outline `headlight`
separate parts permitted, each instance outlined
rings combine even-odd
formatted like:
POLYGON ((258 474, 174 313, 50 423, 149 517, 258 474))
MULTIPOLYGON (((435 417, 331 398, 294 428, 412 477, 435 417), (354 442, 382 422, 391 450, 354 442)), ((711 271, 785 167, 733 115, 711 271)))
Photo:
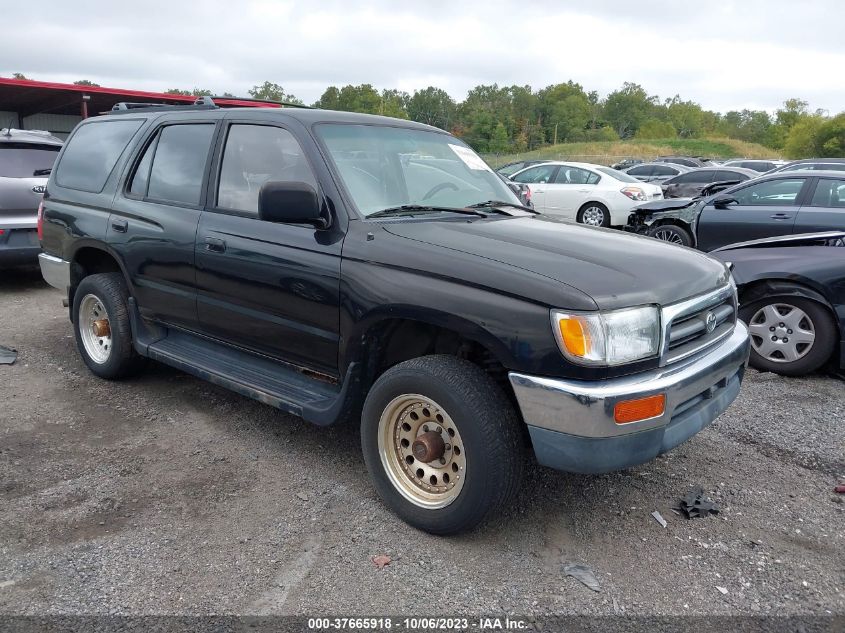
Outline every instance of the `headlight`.
POLYGON ((618 365, 654 356, 658 353, 660 338, 660 318, 657 306, 640 307, 607 312, 573 313, 555 310, 551 312, 553 330, 560 349, 565 356, 576 363, 588 365, 618 365))

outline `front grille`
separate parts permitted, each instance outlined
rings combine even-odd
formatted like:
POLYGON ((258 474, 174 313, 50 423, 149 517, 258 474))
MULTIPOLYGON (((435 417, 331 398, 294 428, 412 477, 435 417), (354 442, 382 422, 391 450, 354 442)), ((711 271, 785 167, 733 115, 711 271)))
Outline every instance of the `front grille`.
POLYGON ((731 286, 725 286, 719 290, 675 304, 663 308, 663 338, 661 354, 661 364, 665 365, 673 363, 703 351, 719 342, 733 331, 737 317, 736 296, 731 286))

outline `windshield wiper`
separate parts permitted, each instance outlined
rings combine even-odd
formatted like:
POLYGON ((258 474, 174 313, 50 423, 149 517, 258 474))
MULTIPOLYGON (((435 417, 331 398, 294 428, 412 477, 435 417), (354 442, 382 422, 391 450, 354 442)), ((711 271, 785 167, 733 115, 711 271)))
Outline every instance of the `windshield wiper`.
POLYGON ((511 207, 530 212, 538 215, 540 212, 532 208, 518 204, 496 200, 488 200, 488 201, 467 205, 467 209, 489 209, 493 211, 505 214, 507 213, 498 207, 511 207))
POLYGON ((368 218, 385 217, 393 217, 407 215, 414 215, 428 213, 442 213, 444 212, 485 217, 484 213, 467 208, 444 207, 424 205, 408 204, 394 207, 383 209, 367 216, 368 218))
POLYGON ((34 171, 33 176, 46 176, 51 174, 52 168, 46 168, 44 169, 37 169, 34 171))

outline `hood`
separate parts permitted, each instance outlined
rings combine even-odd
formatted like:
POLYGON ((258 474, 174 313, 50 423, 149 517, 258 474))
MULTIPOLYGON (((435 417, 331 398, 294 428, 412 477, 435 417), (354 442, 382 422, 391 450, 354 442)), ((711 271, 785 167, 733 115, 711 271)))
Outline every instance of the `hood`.
POLYGON ((643 213, 647 214, 662 211, 683 209, 692 205, 698 199, 694 198, 669 198, 658 200, 642 203, 633 208, 633 213, 643 213))
POLYGON ((608 229, 598 229, 557 221, 547 215, 519 218, 501 218, 464 222, 406 222, 385 224, 384 228, 394 235, 458 251, 491 261, 491 275, 494 262, 523 269, 572 287, 591 297, 602 310, 654 303, 664 305, 711 290, 728 282, 724 265, 699 252, 652 239, 608 229))

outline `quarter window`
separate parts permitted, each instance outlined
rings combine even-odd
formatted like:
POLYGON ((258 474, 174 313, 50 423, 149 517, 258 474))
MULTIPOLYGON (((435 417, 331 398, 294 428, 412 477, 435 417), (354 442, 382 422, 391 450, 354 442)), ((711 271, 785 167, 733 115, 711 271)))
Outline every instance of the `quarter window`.
POLYGON ((317 189, 316 179, 298 142, 289 131, 279 127, 239 124, 230 126, 223 155, 218 190, 217 207, 247 212, 257 216, 259 191, 266 182, 304 182, 317 189))
POLYGON ((845 208, 845 180, 835 179, 819 179, 811 202, 811 206, 819 207, 840 208, 845 208))
POLYGON ((131 120, 121 119, 92 122, 80 126, 72 135, 57 167, 56 182, 59 186, 95 193, 101 192, 108 178, 129 141, 142 124, 142 120, 131 120))
POLYGON ((793 206, 806 180, 800 178, 785 180, 773 180, 751 185, 732 193, 732 197, 736 199, 739 205, 748 206, 793 206))

